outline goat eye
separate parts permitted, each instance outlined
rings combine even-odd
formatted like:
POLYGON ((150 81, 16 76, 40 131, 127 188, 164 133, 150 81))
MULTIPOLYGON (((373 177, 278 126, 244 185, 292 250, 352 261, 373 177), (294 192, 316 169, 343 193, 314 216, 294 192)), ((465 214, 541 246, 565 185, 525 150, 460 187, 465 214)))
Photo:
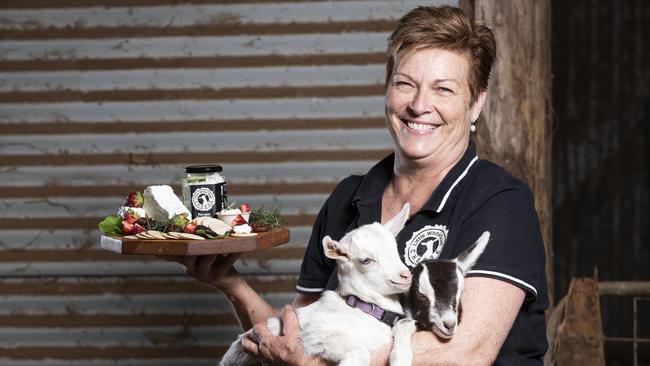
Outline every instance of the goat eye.
POLYGON ((361 260, 360 259, 360 263, 364 265, 370 264, 372 261, 373 260, 369 258, 365 258, 361 260))

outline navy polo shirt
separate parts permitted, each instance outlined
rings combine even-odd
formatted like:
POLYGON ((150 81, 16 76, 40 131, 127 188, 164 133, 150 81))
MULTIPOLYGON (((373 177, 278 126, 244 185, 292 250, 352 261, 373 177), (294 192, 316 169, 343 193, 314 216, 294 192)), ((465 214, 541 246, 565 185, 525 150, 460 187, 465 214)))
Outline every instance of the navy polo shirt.
MULTIPOLYGON (((544 312, 548 305, 545 272, 545 255, 542 237, 531 191, 524 183, 493 163, 477 158, 475 145, 471 142, 465 154, 446 176, 420 211, 412 213, 404 228, 397 236, 398 250, 403 262, 411 268, 424 259, 453 259, 471 244, 485 231, 490 231, 491 238, 484 252, 467 276, 489 277, 507 282, 524 290, 526 294, 525 300, 501 349, 494 365, 540 365, 547 348, 544 312)), ((305 254, 296 290, 304 294, 318 294, 325 290, 334 290, 337 285, 335 262, 324 255, 321 242, 325 234, 339 240, 348 232, 362 225, 381 221, 381 201, 383 192, 393 175, 394 154, 391 154, 376 165, 364 176, 350 176, 339 183, 324 204, 317 217, 305 254)))

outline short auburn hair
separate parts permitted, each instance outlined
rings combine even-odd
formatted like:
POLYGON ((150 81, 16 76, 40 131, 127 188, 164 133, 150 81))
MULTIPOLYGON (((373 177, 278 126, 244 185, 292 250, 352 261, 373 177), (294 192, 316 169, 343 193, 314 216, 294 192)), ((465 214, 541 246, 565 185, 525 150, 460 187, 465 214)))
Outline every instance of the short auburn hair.
POLYGON ((466 56, 470 67, 469 84, 472 105, 476 101, 480 92, 487 90, 490 72, 496 57, 496 44, 493 33, 487 26, 475 23, 459 8, 448 6, 419 6, 403 16, 396 28, 388 38, 388 42, 385 89, 389 84, 396 67, 405 55, 417 50, 433 48, 439 48, 458 52, 466 56))

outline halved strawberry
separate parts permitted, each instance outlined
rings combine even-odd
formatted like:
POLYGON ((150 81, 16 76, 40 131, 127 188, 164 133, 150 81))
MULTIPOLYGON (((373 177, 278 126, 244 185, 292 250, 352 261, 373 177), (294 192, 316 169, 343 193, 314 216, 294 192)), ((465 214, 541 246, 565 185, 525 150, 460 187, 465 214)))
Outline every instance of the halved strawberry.
POLYGON ((239 208, 242 213, 246 213, 251 211, 249 204, 245 203, 241 205, 240 206, 239 208))
POLYGON ((137 223, 135 223, 133 228, 132 233, 133 235, 146 231, 146 229, 144 227, 137 223))
POLYGON ((122 221, 122 233, 125 235, 129 235, 133 234, 134 226, 135 224, 127 222, 128 221, 122 221))
POLYGON ((123 205, 125 206, 132 207, 142 207, 144 202, 144 198, 141 192, 139 191, 135 191, 137 192, 130 192, 125 200, 123 205))
POLYGON ((196 223, 190 222, 184 228, 183 232, 186 233, 195 234, 198 225, 196 223))
POLYGON ((124 216, 123 220, 131 224, 132 224, 136 223, 139 219, 139 216, 130 212, 129 212, 124 216))
POLYGON ((241 215, 237 215, 237 216, 232 222, 233 226, 242 225, 247 223, 246 219, 240 214, 241 215))

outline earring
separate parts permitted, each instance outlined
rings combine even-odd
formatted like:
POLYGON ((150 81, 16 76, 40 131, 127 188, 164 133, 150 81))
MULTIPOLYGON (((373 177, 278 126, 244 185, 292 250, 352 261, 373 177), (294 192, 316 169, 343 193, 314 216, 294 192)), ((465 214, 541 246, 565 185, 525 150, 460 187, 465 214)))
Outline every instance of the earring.
POLYGON ((471 123, 470 129, 471 133, 475 133, 477 128, 475 123, 476 123, 475 121, 471 123))

